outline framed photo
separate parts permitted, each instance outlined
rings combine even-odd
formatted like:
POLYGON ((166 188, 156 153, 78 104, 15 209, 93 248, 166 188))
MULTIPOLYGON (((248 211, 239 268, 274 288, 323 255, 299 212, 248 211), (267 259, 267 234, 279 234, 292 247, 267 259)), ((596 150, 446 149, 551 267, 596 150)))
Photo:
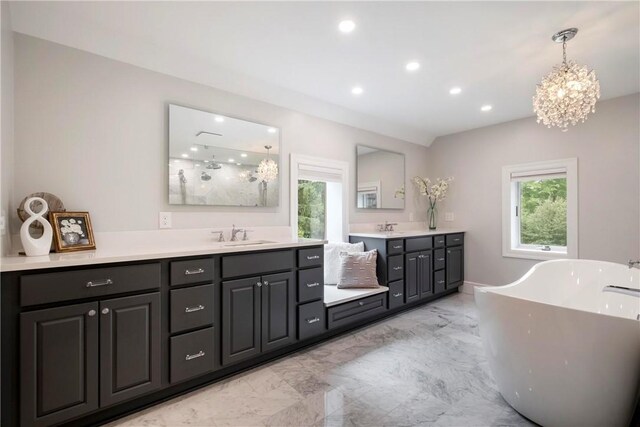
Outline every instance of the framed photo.
POLYGON ((63 252, 96 249, 95 242, 89 214, 88 212, 50 212, 50 221, 53 228, 53 239, 56 252, 63 252))

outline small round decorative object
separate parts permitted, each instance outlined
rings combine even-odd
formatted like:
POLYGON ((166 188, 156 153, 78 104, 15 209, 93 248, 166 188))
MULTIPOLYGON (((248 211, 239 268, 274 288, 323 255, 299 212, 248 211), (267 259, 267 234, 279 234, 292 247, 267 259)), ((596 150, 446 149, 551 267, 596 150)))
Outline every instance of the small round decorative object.
POLYGON ((70 233, 66 233, 63 235, 63 239, 67 245, 74 245, 78 243, 80 239, 80 235, 78 233, 74 232, 68 232, 70 233))
POLYGON ((49 208, 47 203, 43 198, 35 197, 31 197, 24 202, 24 210, 29 216, 22 225, 20 231, 20 237, 25 252, 27 256, 38 256, 47 255, 50 251, 53 234, 52 228, 49 222, 43 217, 47 212, 49 208), (32 237, 30 233, 30 227, 35 221, 39 222, 43 230, 42 235, 38 238, 32 237), (40 205, 40 209, 37 213, 33 211, 33 207, 40 205))

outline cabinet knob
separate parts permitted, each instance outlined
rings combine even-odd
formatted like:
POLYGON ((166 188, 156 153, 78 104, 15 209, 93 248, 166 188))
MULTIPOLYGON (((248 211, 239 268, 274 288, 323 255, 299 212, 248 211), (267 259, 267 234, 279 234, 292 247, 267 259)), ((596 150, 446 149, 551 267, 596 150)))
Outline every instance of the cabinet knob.
POLYGON ((360 303, 359 301, 359 306, 363 306, 364 304, 365 303, 361 301, 360 303))
POLYGON ((101 311, 101 313, 105 315, 109 313, 110 312, 109 308, 103 308, 101 311))
POLYGON ((92 309, 93 310, 89 310, 88 314, 87 312, 88 316, 92 317, 96 315, 96 311, 92 309))
POLYGON ((262 283, 260 282, 258 282, 256 283, 257 287, 262 287, 262 283))
POLYGON ((264 286, 268 286, 269 284, 269 282, 267 281, 265 281, 263 282, 264 286))

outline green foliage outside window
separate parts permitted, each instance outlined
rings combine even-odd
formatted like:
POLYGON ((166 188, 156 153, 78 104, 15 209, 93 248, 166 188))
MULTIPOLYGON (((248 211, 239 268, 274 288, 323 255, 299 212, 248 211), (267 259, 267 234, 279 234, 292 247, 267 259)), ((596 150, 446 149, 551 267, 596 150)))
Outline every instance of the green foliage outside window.
POLYGON ((525 244, 559 246, 567 246, 567 203, 566 198, 567 190, 565 178, 520 182, 520 189, 521 198, 520 205, 521 243, 525 244))
POLYGON ((325 239, 326 202, 326 182, 321 182, 298 180, 298 237, 308 238, 325 239))

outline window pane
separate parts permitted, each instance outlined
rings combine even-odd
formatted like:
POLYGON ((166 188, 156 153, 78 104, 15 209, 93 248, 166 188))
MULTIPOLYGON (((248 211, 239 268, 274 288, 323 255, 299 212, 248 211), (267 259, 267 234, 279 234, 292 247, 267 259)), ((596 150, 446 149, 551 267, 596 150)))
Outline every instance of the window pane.
POLYGON ((298 237, 308 238, 325 239, 326 217, 326 182, 314 181, 298 180, 298 237))
POLYGON ((534 245, 567 246, 567 206, 566 195, 567 191, 566 178, 558 178, 533 181, 520 182, 520 211, 521 243, 534 245))

